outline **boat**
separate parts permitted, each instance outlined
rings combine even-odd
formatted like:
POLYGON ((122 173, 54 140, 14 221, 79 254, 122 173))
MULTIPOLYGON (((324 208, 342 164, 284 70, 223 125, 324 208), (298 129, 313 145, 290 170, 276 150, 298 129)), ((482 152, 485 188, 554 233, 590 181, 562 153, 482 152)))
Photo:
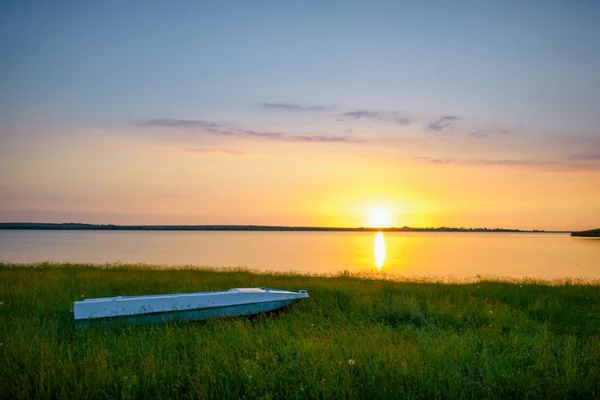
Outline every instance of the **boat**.
POLYGON ((146 323, 151 323, 184 320, 202 320, 210 318, 252 315, 276 310, 290 305, 295 302, 309 297, 305 289, 295 292, 270 288, 233 288, 225 291, 199 292, 195 293, 131 296, 121 296, 105 298, 92 298, 74 302, 73 314, 76 327, 117 322, 146 323))

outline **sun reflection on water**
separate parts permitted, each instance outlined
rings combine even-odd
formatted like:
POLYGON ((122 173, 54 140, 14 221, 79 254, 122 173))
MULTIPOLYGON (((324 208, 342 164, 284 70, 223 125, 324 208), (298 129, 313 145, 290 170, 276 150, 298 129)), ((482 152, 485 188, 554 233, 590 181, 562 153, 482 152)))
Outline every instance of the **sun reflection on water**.
POLYGON ((375 236, 374 243, 374 253, 375 265, 378 271, 381 271, 384 265, 385 260, 387 256, 387 251, 384 237, 383 232, 377 232, 375 236))

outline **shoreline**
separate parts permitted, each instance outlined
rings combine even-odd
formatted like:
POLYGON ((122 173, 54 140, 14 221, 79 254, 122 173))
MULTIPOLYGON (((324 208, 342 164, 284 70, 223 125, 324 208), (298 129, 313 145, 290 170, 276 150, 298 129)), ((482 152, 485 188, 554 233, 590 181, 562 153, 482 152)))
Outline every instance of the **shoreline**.
POLYGON ((57 262, 52 261, 34 262, 15 262, 0 260, 0 269, 5 268, 60 269, 70 269, 86 268, 112 270, 120 269, 126 271, 179 271, 202 272, 228 275, 241 273, 261 277, 272 278, 276 277, 289 278, 333 280, 343 278, 363 281, 441 285, 466 285, 482 283, 531 284, 556 287, 565 285, 600 286, 600 278, 568 277, 546 278, 526 277, 516 277, 488 274, 480 274, 469 277, 445 276, 410 276, 380 272, 354 272, 347 270, 325 273, 305 273, 297 271, 270 271, 237 266, 207 266, 186 264, 178 265, 171 265, 144 263, 111 262, 103 263, 57 262))

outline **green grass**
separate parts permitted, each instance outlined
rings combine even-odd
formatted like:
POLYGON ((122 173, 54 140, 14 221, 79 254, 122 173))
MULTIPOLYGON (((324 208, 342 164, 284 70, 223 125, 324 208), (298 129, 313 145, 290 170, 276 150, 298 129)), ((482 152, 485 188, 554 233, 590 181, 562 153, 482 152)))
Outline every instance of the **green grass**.
POLYGON ((144 266, 18 265, 0 264, 0 398, 209 398, 538 398, 600 398, 600 285, 581 282, 546 283, 533 280, 502 282, 481 279, 472 283, 446 283, 419 281, 393 281, 342 274, 334 278, 285 274, 256 274, 243 270, 223 271, 207 269, 161 269, 144 266), (201 291, 263 286, 293 290, 307 289, 311 298, 280 313, 254 317, 149 325, 103 326, 74 330, 71 309, 75 300, 94 297, 201 291))

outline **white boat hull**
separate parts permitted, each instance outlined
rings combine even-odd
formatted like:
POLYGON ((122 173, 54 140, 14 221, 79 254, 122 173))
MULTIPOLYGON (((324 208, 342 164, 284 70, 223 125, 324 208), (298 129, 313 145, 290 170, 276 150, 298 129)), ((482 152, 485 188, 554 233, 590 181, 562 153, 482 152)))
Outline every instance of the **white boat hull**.
POLYGON ((276 310, 289 305, 299 300, 309 297, 306 291, 293 292, 275 289, 255 288, 242 288, 216 292, 207 292, 143 296, 121 296, 110 298, 87 299, 75 302, 73 311, 76 326, 120 321, 135 322, 161 322, 181 320, 201 320, 209 318, 226 317, 250 315, 276 310))

